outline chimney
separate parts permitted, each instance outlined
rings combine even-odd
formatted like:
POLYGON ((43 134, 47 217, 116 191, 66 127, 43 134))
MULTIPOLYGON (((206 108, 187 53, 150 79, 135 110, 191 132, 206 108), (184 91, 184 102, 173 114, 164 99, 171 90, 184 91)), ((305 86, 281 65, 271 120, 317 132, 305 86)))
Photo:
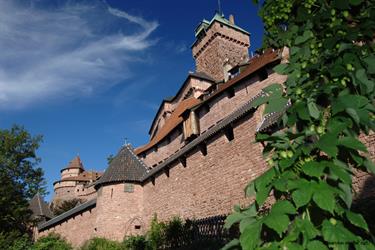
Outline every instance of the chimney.
POLYGON ((230 24, 235 25, 234 18, 234 17, 235 16, 231 15, 230 14, 229 19, 230 24))

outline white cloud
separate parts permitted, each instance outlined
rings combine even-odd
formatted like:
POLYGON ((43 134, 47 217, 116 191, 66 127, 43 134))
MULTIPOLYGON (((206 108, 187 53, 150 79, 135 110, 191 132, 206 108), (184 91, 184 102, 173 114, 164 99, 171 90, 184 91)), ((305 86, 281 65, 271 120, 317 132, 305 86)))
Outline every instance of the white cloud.
POLYGON ((37 103, 58 98, 73 97, 88 95, 102 88, 107 88, 131 76, 129 65, 135 62, 142 62, 144 51, 156 42, 150 38, 151 33, 158 27, 158 23, 154 21, 148 21, 140 17, 131 15, 126 12, 109 7, 105 3, 93 1, 78 4, 73 1, 53 6, 44 6, 39 3, 26 5, 19 2, 9 0, 0 2, 0 109, 22 108, 37 103))

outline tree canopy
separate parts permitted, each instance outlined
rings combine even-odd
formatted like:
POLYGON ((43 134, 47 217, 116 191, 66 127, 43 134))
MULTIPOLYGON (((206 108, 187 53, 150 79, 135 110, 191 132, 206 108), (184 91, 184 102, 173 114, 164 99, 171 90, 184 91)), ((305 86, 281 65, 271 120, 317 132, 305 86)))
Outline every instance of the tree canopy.
POLYGON ((0 233, 6 233, 15 232, 25 233, 29 227, 31 222, 31 213, 28 208, 29 204, 28 201, 38 192, 45 195, 45 181, 43 175, 43 170, 38 165, 41 159, 35 154, 43 137, 39 136, 32 137, 23 127, 18 126, 14 126, 10 129, 0 130, 0 192, 1 196, 0 201, 0 233))

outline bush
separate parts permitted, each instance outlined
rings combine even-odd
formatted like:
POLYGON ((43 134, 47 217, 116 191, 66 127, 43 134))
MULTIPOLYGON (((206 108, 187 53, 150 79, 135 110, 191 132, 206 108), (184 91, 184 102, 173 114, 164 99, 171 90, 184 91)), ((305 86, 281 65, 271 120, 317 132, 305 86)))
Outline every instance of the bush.
POLYGON ((19 250, 30 249, 30 248, 32 244, 30 237, 26 234, 22 235, 21 233, 14 231, 15 232, 5 233, 0 233, 0 249, 19 250))
POLYGON ((82 246, 81 250, 125 250, 125 249, 121 244, 121 243, 114 241, 102 238, 97 237, 88 241, 82 246))
POLYGON ((59 235, 57 234, 52 233, 48 235, 40 238, 36 241, 34 245, 31 249, 34 250, 71 250, 73 249, 70 243, 69 243, 59 235))
POLYGON ((163 246, 165 243, 165 227, 166 227, 165 223, 161 222, 158 222, 157 217, 155 214, 151 222, 151 226, 149 231, 147 234, 147 239, 152 250, 157 250, 159 246, 163 246))
POLYGON ((143 250, 150 249, 149 244, 145 237, 146 236, 139 235, 141 236, 132 236, 125 238, 123 244, 126 250, 143 250))

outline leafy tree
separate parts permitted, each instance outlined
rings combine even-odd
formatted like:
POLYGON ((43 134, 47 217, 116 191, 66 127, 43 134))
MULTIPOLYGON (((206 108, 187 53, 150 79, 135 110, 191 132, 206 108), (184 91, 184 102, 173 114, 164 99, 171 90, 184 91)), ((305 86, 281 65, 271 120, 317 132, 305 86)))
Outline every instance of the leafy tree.
POLYGON ((45 194, 45 182, 42 169, 37 166, 41 160, 35 155, 42 138, 39 136, 32 137, 24 128, 18 126, 14 126, 8 130, 0 130, 0 191, 1 195, 0 204, 0 233, 15 233, 24 234, 27 230, 31 222, 31 212, 28 208, 28 201, 38 192, 45 194))
POLYGON ((65 200, 61 202, 56 204, 52 204, 51 209, 54 215, 56 216, 61 214, 75 207, 82 202, 81 201, 81 200, 77 198, 73 198, 75 199, 65 200))
POLYGON ((240 246, 245 249, 375 249, 367 224, 362 215, 351 211, 352 198, 352 181, 353 169, 359 169, 371 173, 375 173, 375 165, 367 157, 367 149, 358 138, 361 133, 367 134, 375 129, 374 102, 375 56, 374 52, 375 16, 375 1, 354 0, 265 0, 260 12, 265 24, 265 47, 277 48, 289 47, 289 58, 287 63, 276 66, 274 71, 288 76, 284 86, 273 85, 265 89, 267 96, 257 104, 266 104, 265 113, 281 112, 289 102, 290 106, 283 116, 281 125, 283 129, 272 134, 261 133, 257 134, 257 141, 265 143, 264 154, 268 160, 269 170, 249 184, 245 190, 247 195, 255 198, 255 202, 246 209, 236 208, 234 213, 228 217, 226 227, 239 222, 241 237, 227 245, 227 249, 240 246), (275 198, 272 206, 264 212, 264 205, 269 195, 275 198))

